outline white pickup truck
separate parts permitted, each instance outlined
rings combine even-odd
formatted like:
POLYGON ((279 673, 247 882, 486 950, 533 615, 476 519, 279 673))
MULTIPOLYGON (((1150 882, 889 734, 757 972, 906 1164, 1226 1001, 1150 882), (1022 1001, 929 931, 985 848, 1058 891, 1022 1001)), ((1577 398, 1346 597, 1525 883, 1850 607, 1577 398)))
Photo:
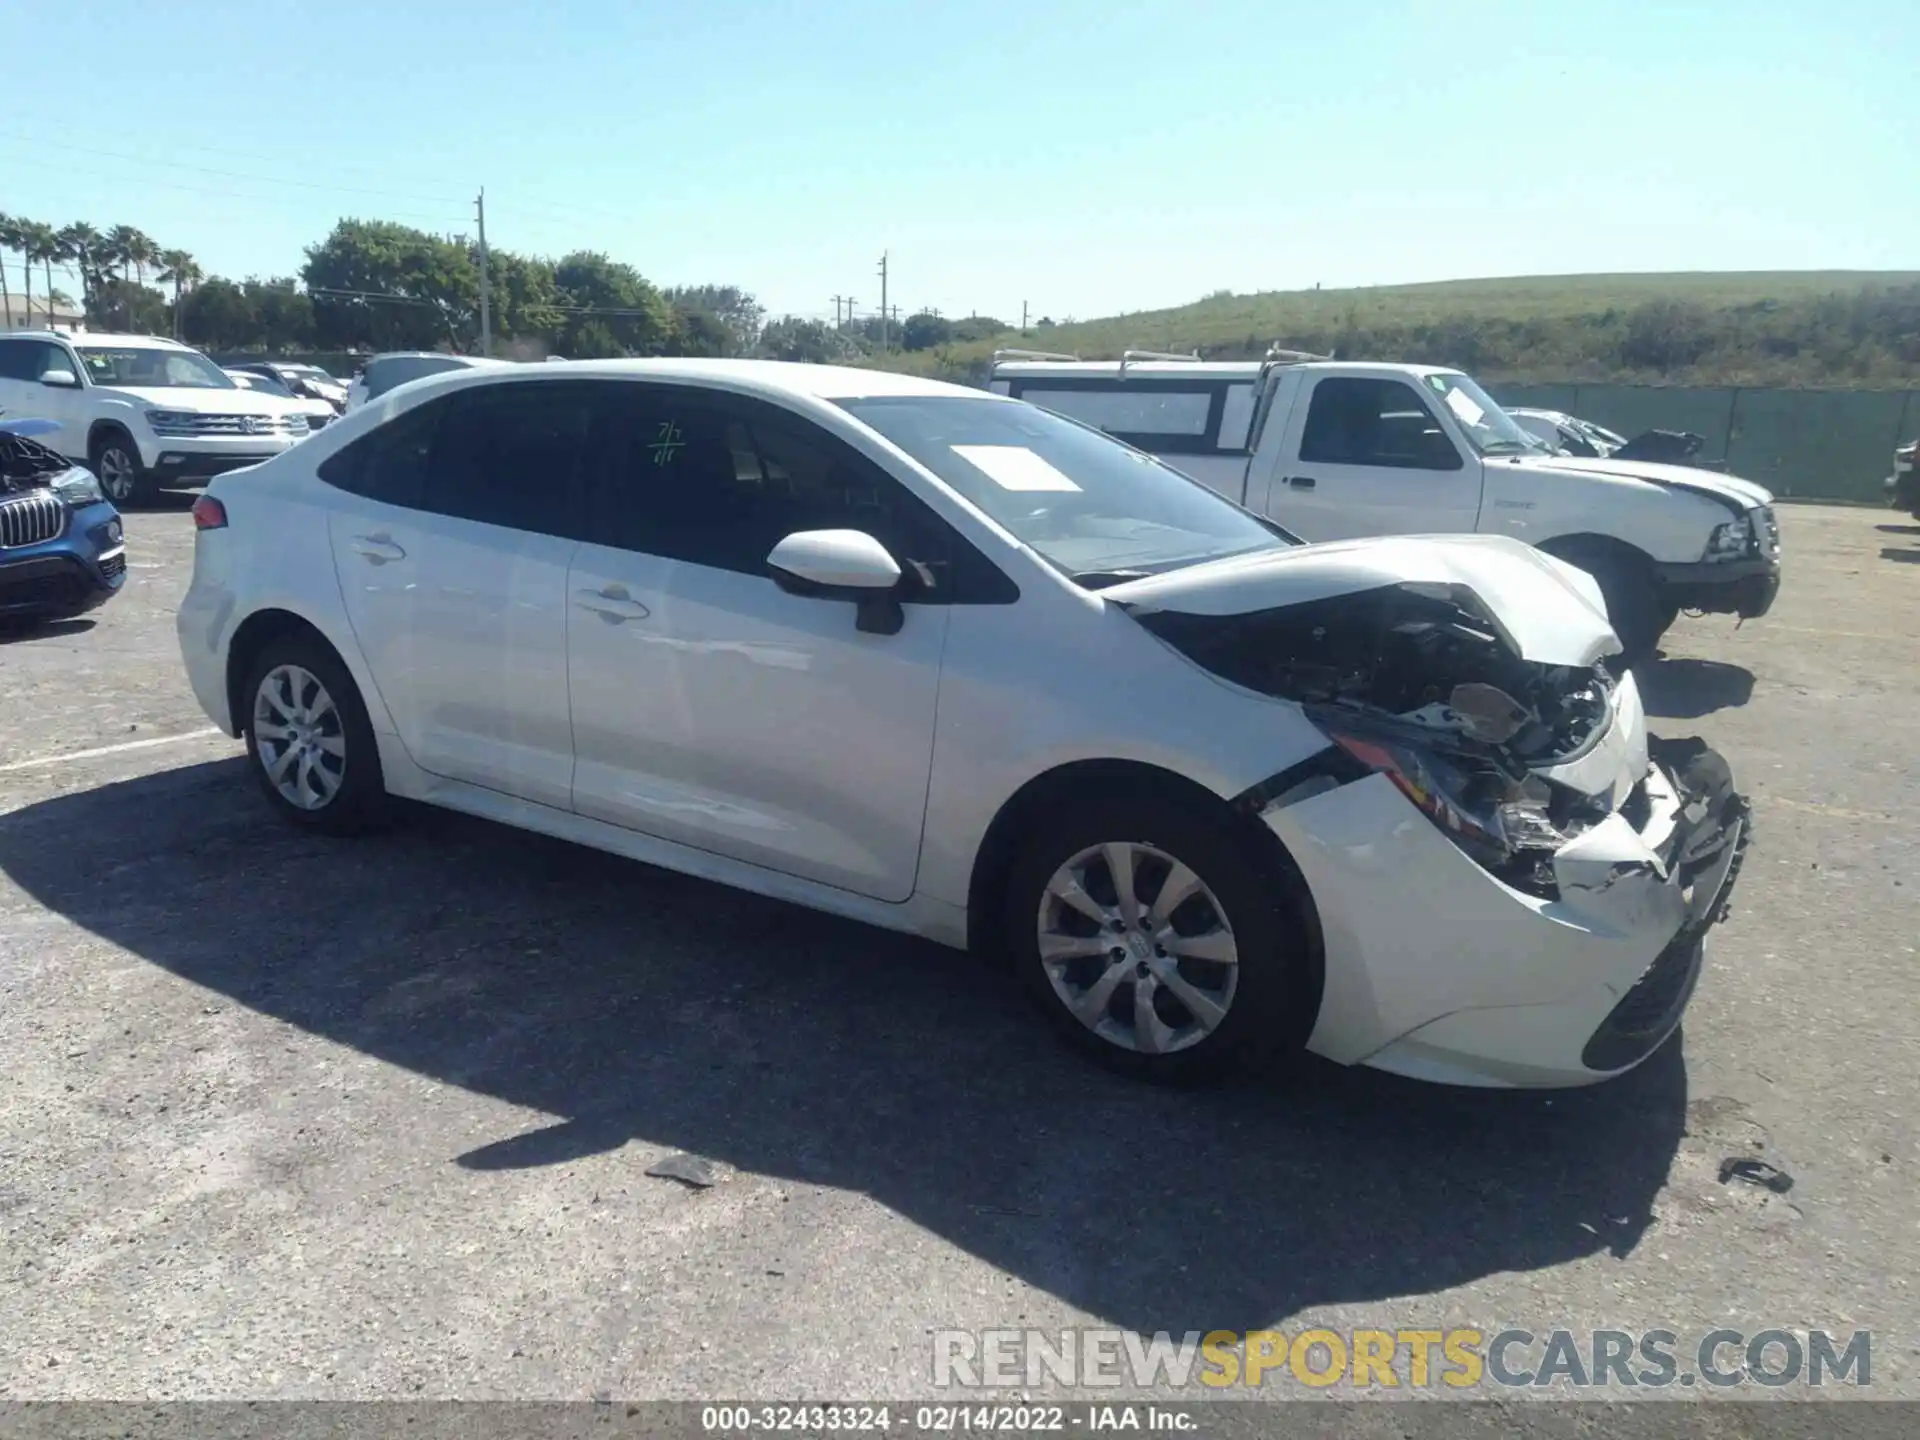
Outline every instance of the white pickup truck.
POLYGON ((1689 467, 1560 456, 1522 430, 1469 376, 1447 368, 1407 364, 1332 362, 1277 353, 1264 362, 1210 362, 1143 351, 1103 363, 1018 351, 996 354, 988 388, 1077 419, 1151 454, 1309 541, 1394 534, 1495 533, 1523 539, 1591 573, 1599 585, 1629 661, 1646 657, 1682 608, 1756 618, 1770 609, 1780 584, 1780 548, 1770 492, 1747 481, 1689 467))

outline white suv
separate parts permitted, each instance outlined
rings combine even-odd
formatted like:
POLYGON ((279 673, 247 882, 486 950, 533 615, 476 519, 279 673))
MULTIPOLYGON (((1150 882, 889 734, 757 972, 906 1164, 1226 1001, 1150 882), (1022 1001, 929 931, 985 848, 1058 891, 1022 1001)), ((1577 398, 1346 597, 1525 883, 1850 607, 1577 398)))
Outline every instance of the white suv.
POLYGON ((120 507, 137 502, 159 487, 188 484, 274 457, 310 433, 299 402, 241 388, 204 354, 180 343, 155 337, 84 333, 0 332, 0 411, 12 416, 51 419, 61 426, 47 441, 94 472, 107 496, 120 507))
POLYGON ((248 475, 213 482, 195 504, 196 562, 177 626, 191 688, 217 725, 248 740, 249 767, 271 806, 296 824, 336 833, 366 826, 399 794, 949 943, 1004 950, 1064 1033, 1115 1065, 1159 1079, 1215 1072, 1299 1048, 1420 1077, 1487 1085, 1580 1084, 1632 1067, 1676 1028, 1742 848, 1746 811, 1725 763, 1700 743, 1652 740, 1591 579, 1505 536, 1401 537, 1311 546, 1101 432, 1031 405, 907 376, 749 361, 622 361, 500 367, 416 380, 248 475))

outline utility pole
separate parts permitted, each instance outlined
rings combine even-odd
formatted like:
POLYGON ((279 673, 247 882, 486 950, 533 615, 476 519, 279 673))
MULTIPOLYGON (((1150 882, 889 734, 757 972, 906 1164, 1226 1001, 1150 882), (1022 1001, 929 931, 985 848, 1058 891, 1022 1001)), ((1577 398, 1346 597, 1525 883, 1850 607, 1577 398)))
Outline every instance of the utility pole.
POLYGON ((492 340, 490 289, 484 206, 484 187, 476 199, 478 230, 478 254, 481 342, 481 355, 491 358, 492 340))
POLYGON ((836 294, 832 299, 835 306, 835 326, 837 330, 842 324, 842 303, 847 298, 836 294))
POLYGON ((1029 307, 1028 302, 1023 300, 1022 305, 1022 312, 1021 330, 1024 332, 1028 327, 1028 319, 1029 307))
POLYGON ((881 330, 881 350, 884 354, 889 349, 888 336, 888 323, 889 317, 887 299, 888 273, 888 255, 883 251, 878 270, 881 283, 882 296, 880 306, 881 330))

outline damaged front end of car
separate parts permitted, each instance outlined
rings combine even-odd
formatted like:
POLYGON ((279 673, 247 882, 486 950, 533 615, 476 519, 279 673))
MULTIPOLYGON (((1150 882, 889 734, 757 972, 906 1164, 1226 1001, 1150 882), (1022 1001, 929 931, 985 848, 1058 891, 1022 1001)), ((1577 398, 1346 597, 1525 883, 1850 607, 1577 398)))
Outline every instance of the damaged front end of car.
MULTIPOLYGON (((1212 674, 1261 693, 1296 702, 1356 768, 1385 776, 1457 846, 1505 884, 1546 901, 1608 889, 1621 870, 1638 864, 1663 881, 1698 821, 1680 823, 1696 806, 1717 816, 1738 801, 1722 761, 1723 784, 1694 793, 1652 758, 1636 687, 1630 676, 1614 677, 1604 656, 1583 664, 1530 661, 1500 619, 1464 584, 1404 582, 1236 615, 1199 615, 1170 609, 1136 614, 1139 623, 1212 674)), ((1322 764, 1300 778, 1297 799, 1339 783, 1339 767, 1322 764)), ((1689 763, 1684 772, 1696 785, 1711 767, 1689 763)))

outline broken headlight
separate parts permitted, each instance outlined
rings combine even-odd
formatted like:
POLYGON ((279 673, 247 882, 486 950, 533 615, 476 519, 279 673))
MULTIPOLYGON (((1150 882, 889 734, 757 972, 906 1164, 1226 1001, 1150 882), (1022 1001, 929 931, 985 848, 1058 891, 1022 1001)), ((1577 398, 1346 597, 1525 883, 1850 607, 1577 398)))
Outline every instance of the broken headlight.
POLYGON ((1569 839, 1549 815, 1550 792, 1545 782, 1529 773, 1516 777, 1490 758, 1418 743, 1398 733, 1330 725, 1326 733, 1351 757, 1388 778, 1443 834, 1477 863, 1507 883, 1550 899, 1557 894, 1550 859, 1569 839))
POLYGON ((1744 557, 1755 548, 1756 542, 1752 513, 1748 512, 1731 521, 1718 525, 1711 534, 1702 558, 1707 562, 1732 560, 1744 557))

